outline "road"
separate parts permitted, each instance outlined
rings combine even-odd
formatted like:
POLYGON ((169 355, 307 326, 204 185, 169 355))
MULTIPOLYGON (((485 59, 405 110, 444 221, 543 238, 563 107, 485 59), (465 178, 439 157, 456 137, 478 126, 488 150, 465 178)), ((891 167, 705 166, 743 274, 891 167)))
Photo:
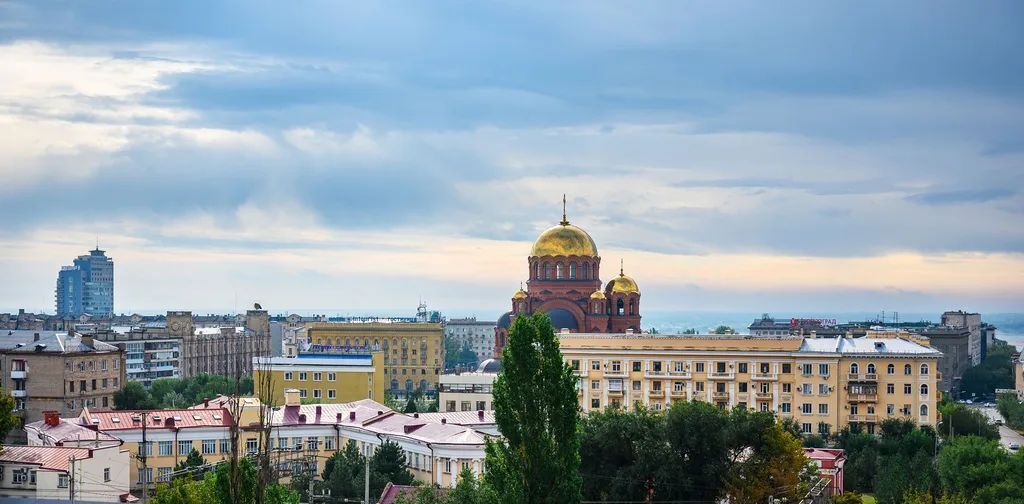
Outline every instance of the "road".
MULTIPOLYGON (((1024 448, 1024 435, 1017 432, 1004 425, 998 426, 1000 437, 1000 444, 1009 449, 1009 444, 1016 443, 1024 448)), ((996 420, 1004 420, 995 407, 989 407, 977 405, 971 405, 969 406, 980 411, 987 416, 994 422, 996 420)))

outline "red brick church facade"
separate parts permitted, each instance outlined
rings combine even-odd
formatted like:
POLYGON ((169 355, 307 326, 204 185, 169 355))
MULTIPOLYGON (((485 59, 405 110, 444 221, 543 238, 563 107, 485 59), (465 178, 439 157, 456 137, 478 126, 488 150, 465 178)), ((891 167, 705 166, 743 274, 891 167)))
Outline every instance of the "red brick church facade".
POLYGON ((549 315, 556 331, 565 330, 572 332, 611 333, 640 332, 640 292, 636 282, 622 271, 602 288, 600 277, 601 260, 595 243, 588 233, 579 227, 570 224, 563 212, 563 220, 557 225, 544 231, 535 242, 528 258, 528 278, 525 291, 521 288, 512 295, 511 310, 500 317, 495 332, 495 353, 499 358, 508 338, 508 330, 517 315, 523 314, 544 313, 549 315))

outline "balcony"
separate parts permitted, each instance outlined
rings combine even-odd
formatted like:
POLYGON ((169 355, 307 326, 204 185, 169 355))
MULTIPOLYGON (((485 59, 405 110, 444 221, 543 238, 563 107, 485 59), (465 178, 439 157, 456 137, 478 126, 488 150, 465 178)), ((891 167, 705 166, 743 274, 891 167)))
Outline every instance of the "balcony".
POLYGON ((873 394, 869 393, 861 393, 857 394, 849 394, 849 402, 877 402, 877 393, 873 394))
POLYGON ((848 381, 877 381, 877 373, 867 373, 863 374, 855 373, 848 373, 848 381))
POLYGON ((709 378, 714 379, 723 379, 732 380, 735 376, 733 372, 709 372, 709 378))
POLYGON ((662 370, 661 371, 649 370, 645 370, 645 378, 665 378, 668 374, 667 372, 662 370))
POLYGON ((615 389, 609 388, 608 391, 608 395, 611 396, 622 396, 624 392, 622 388, 615 389))
POLYGON ((674 389, 672 389, 670 393, 672 397, 685 397, 686 393, 685 389, 678 390, 674 389))
POLYGON ((27 391, 23 389, 19 390, 15 389, 16 390, 11 390, 11 395, 16 398, 25 398, 27 395, 27 391))
POLYGON ((11 379, 23 379, 27 378, 27 370, 12 370, 11 373, 11 379))
POLYGON ((778 373, 762 373, 756 372, 751 374, 751 379, 755 381, 773 381, 778 380, 778 373))
POLYGON ((648 391, 648 393, 650 397, 664 397, 665 393, 665 389, 661 389, 655 390, 656 389, 652 389, 648 391))
POLYGON ((781 393, 780 396, 780 400, 783 401, 790 401, 794 398, 793 397, 792 393, 781 393))
POLYGON ((704 392, 695 392, 690 396, 690 400, 693 401, 702 401, 706 402, 706 393, 704 392))
POLYGON ((877 415, 873 414, 850 414, 849 417, 849 422, 870 422, 872 423, 877 421, 877 415))
POLYGON ((759 401, 771 401, 773 398, 773 394, 770 392, 756 392, 755 395, 755 399, 759 401))
POLYGON ((691 379, 691 373, 688 371, 669 371, 669 376, 674 378, 687 379, 691 379))
POLYGON ((727 392, 713 392, 712 397, 714 401, 728 401, 729 399, 729 393, 727 392))
POLYGON ((624 370, 620 368, 619 370, 609 369, 604 371, 604 377, 617 377, 624 378, 628 374, 624 370))

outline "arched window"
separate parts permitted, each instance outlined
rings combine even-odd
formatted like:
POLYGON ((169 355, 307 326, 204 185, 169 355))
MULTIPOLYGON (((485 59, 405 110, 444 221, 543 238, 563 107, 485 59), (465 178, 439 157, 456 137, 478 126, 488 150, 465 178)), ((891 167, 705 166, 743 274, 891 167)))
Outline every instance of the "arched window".
POLYGON ((413 382, 411 379, 407 379, 405 383, 405 390, 408 392, 412 392, 414 387, 413 382))
POLYGON ((544 279, 548 279, 552 278, 552 268, 551 264, 545 262, 544 267, 544 279))
POLYGON ((630 315, 636 315, 636 305, 635 300, 631 300, 629 304, 630 306, 630 315))
POLYGON ((859 372, 859 367, 857 363, 852 363, 850 366, 850 373, 853 374, 858 374, 859 372))
POLYGON ((589 279, 589 264, 585 262, 582 265, 581 278, 584 279, 589 279))
POLYGON ((346 337, 345 344, 346 347, 351 346, 351 341, 348 337, 347 339, 346 337))
POLYGON ((419 386, 420 390, 425 393, 428 389, 428 383, 426 379, 422 379, 419 386))
POLYGON ((929 373, 929 368, 928 364, 921 364, 920 369, 920 374, 923 375, 928 375, 929 373))
POLYGON ((922 396, 927 396, 928 394, 928 385, 923 383, 920 387, 920 392, 922 396))
POLYGON ((391 388, 393 391, 397 391, 399 387, 399 383, 397 379, 392 379, 391 382, 391 388))
POLYGON ((904 374, 909 376, 910 375, 912 374, 912 368, 910 364, 906 364, 904 367, 904 374))
POLYGON ((895 365, 893 364, 889 364, 887 367, 887 372, 890 376, 891 375, 895 374, 895 365))
POLYGON ((622 299, 618 299, 616 304, 617 310, 617 314, 621 316, 622 315, 624 315, 624 303, 622 299))
POLYGON ((374 342, 373 349, 375 350, 379 350, 380 346, 380 342, 379 339, 375 339, 374 342))
POLYGON ((363 344, 364 347, 368 347, 369 345, 369 341, 368 339, 364 339, 363 344))
POLYGON ((524 312, 526 311, 526 307, 525 302, 520 301, 518 311, 520 312, 524 312))
POLYGON ((382 343, 382 348, 385 352, 387 351, 389 346, 388 341, 389 340, 384 339, 382 343))
POLYGON ((576 279, 577 273, 576 269, 577 269, 576 263, 570 263, 569 266, 569 278, 572 279, 576 279))
POLYGON ((928 409, 928 405, 924 404, 923 403, 920 407, 920 414, 921 418, 927 418, 928 416, 929 411, 928 409))
POLYGON ((869 363, 867 367, 867 374, 876 374, 876 368, 875 364, 871 363, 869 363))
POLYGON ((559 262, 559 263, 556 264, 556 279, 563 279, 564 277, 564 268, 563 264, 559 262))
POLYGON ((595 301, 593 305, 593 313, 596 314, 600 314, 600 303, 595 301))
POLYGON ((408 342, 407 338, 402 338, 401 342, 401 346, 403 349, 408 348, 408 342))
POLYGON ((535 274, 535 278, 538 279, 542 278, 542 269, 541 264, 542 263, 539 262, 535 263, 535 270, 536 270, 535 274))

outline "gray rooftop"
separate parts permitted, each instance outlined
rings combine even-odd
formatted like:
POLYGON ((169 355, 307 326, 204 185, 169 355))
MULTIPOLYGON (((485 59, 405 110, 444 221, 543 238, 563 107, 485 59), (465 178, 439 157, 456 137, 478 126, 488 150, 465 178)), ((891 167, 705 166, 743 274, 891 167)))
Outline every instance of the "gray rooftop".
POLYGON ((799 352, 820 353, 863 354, 871 354, 882 355, 886 354, 913 355, 931 355, 938 356, 942 354, 936 349, 907 340, 899 338, 839 338, 817 339, 805 338, 799 352))
POLYGON ((103 351, 118 351, 117 347, 94 339, 92 346, 82 345, 82 337, 78 334, 68 335, 66 331, 0 330, 0 351, 32 353, 37 352, 68 353, 103 351), (35 341, 38 334, 39 340, 35 341))

